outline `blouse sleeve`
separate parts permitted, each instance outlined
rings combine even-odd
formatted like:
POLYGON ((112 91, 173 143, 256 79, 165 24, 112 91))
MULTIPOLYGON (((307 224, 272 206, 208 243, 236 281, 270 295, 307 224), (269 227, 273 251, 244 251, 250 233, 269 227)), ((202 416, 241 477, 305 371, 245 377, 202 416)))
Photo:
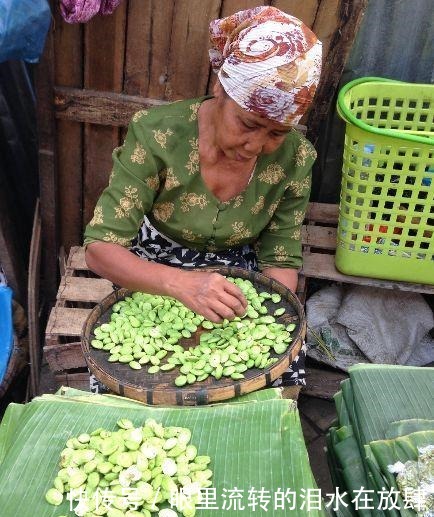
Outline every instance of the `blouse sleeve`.
POLYGON ((144 215, 151 209, 159 184, 158 167, 152 154, 147 146, 143 128, 136 123, 132 122, 129 127, 127 135, 123 146, 113 151, 113 168, 108 185, 101 195, 95 207, 93 218, 86 227, 84 243, 85 246, 94 241, 103 241, 119 244, 127 248, 136 236, 144 215))
POLYGON ((301 139, 297 151, 294 157, 294 171, 287 183, 284 194, 280 200, 268 225, 261 233, 256 244, 259 268, 262 270, 268 267, 288 268, 299 269, 302 264, 302 254, 301 229, 309 199, 311 183, 311 171, 316 155, 315 149, 307 140, 301 139))

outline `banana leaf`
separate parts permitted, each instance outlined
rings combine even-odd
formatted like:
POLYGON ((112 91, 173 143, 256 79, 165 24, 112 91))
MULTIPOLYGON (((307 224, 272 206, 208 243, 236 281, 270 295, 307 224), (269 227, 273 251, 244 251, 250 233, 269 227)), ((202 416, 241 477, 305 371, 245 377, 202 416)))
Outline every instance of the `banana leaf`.
MULTIPOLYGON (((148 406, 144 403, 137 400, 128 399, 109 393, 102 395, 85 391, 79 390, 75 388, 71 388, 68 386, 61 386, 54 395, 60 395, 66 397, 107 397, 114 400, 118 399, 127 400, 133 403, 139 404, 142 406, 148 406)), ((232 398, 230 402, 245 402, 248 400, 260 400, 281 399, 283 390, 280 388, 264 388, 266 389, 259 390, 232 398)), ((216 402, 216 404, 227 404, 227 402, 216 402)), ((41 395, 45 397, 46 395, 41 395)))
POLYGON ((327 459, 332 480, 333 486, 337 488, 345 503, 337 506, 333 513, 338 516, 339 512, 343 515, 356 515, 356 512, 351 502, 350 491, 348 487, 347 478, 348 477, 347 472, 345 472, 340 463, 336 451, 336 447, 339 443, 339 437, 337 432, 337 428, 331 427, 326 436, 326 445, 327 459))
MULTIPOLYGON (((365 462, 368 468, 370 485, 374 488, 377 493, 386 492, 392 488, 383 475, 377 462, 369 446, 365 446, 365 462)), ((388 502, 383 506, 382 512, 388 517, 414 517, 413 513, 404 508, 405 505, 401 497, 398 497, 397 502, 398 509, 393 508, 393 505, 388 502)))
MULTIPOLYGON (((341 473, 347 490, 356 490, 362 487, 375 490, 374 497, 374 506, 379 507, 378 490, 383 489, 379 485, 387 477, 381 467, 376 465, 376 458, 364 447, 371 442, 384 439, 391 434, 428 426, 427 421, 434 419, 434 406, 432 402, 432 387, 434 383, 434 368, 423 368, 382 365, 365 364, 353 366, 349 370, 350 378, 341 383, 341 391, 334 397, 340 426, 333 433, 335 438, 331 440, 331 463, 337 463, 335 470, 341 473), (399 418, 406 421, 397 422, 399 418)), ((369 511, 365 515, 396 515, 396 513, 379 510, 369 511)), ((406 447, 404 442, 401 447, 406 447)))
POLYGON ((380 440, 371 442, 369 446, 381 470, 391 485, 396 487, 395 479, 395 475, 389 472, 388 467, 399 461, 404 463, 410 460, 417 461, 418 457, 418 448, 430 445, 434 445, 434 430, 432 431, 420 431, 390 440, 380 440))
POLYGON ((358 431, 358 443, 365 444, 385 438, 387 429, 391 422, 408 419, 422 418, 430 420, 434 419, 433 389, 434 383, 434 368, 428 368, 388 365, 360 364, 349 368, 354 412, 355 418, 350 414, 352 420, 358 431))
POLYGON ((347 410, 343 396, 342 391, 339 391, 333 396, 335 404, 338 417, 339 426, 347 426, 351 425, 350 415, 347 410))
MULTIPOLYGON (((60 515, 73 515, 68 513, 69 503, 54 507, 45 502, 44 495, 51 486, 58 469, 59 455, 69 437, 98 428, 115 429, 118 418, 129 418, 138 426, 151 417, 166 425, 185 426, 192 430, 192 443, 196 445, 200 454, 208 454, 212 459, 213 481, 220 510, 198 510, 197 517, 209 517, 248 515, 254 512, 248 506, 247 492, 252 488, 258 490, 264 487, 271 499, 266 511, 257 507, 254 513, 258 515, 286 515, 285 511, 277 508, 272 497, 281 490, 290 489, 299 495, 316 488, 309 462, 302 432, 298 413, 292 401, 276 399, 262 401, 254 400, 232 404, 219 404, 194 408, 166 408, 146 406, 106 397, 96 403, 93 397, 79 396, 79 401, 63 396, 43 396, 26 405, 16 428, 13 443, 9 448, 0 469, 0 505, 2 517, 56 517, 60 515), (222 510, 222 489, 231 490, 235 487, 244 491, 245 511, 222 510)), ((290 512, 295 516, 307 515, 314 517, 325 515, 323 510, 302 510, 299 497, 296 509, 290 512)))
POLYGON ((400 436, 404 436, 415 432, 422 431, 434 431, 434 420, 420 419, 409 419, 407 420, 401 420, 391 423, 387 429, 385 435, 385 439, 391 439, 396 438, 400 436))
MULTIPOLYGON (((381 474, 381 478, 377 484, 377 490, 382 490, 383 488, 399 490, 396 481, 395 474, 391 473, 388 467, 399 461, 403 463, 410 460, 417 461, 418 457, 418 448, 430 445, 434 445, 434 430, 430 431, 420 431, 403 436, 388 440, 380 440, 372 442, 365 447, 368 465, 372 471, 376 470, 381 474)), ((415 512, 406 508, 401 495, 398 499, 398 505, 401 509, 400 516, 414 516, 415 512)))
POLYGON ((0 424, 0 466, 5 456, 7 451, 12 444, 14 435, 20 419, 25 407, 20 404, 12 403, 8 405, 8 406, 2 420, 0 424))
MULTIPOLYGON (((368 487, 368 482, 359 448, 352 430, 351 426, 339 428, 336 432, 337 440, 334 445, 334 450, 339 462, 342 467, 342 473, 345 483, 345 487, 349 494, 349 499, 353 500, 356 495, 356 491, 360 490, 361 487, 368 487)), ((360 509, 356 510, 361 517, 369 517, 371 514, 370 510, 360 509)))

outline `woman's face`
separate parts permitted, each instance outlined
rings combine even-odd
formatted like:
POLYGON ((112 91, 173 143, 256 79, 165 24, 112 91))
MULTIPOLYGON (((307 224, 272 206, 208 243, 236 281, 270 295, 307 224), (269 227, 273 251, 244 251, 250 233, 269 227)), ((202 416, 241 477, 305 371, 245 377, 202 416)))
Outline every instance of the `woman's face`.
POLYGON ((217 82, 214 91, 217 103, 214 121, 215 127, 215 143, 221 152, 229 159, 241 162, 248 162, 262 154, 269 154, 275 151, 283 142, 290 129, 290 127, 263 117, 255 113, 246 111, 242 108, 226 94, 221 85, 217 82))

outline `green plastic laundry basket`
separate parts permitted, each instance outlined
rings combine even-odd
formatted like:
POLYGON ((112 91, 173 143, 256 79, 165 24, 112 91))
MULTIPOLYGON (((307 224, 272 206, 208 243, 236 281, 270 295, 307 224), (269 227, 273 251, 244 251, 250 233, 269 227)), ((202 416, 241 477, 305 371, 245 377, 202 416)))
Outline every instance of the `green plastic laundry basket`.
POLYGON ((434 283, 434 85, 405 83, 380 78, 368 77, 350 82, 341 89, 338 98, 338 113, 346 121, 346 128, 343 157, 343 170, 336 254, 336 268, 345 274, 429 284, 434 283))

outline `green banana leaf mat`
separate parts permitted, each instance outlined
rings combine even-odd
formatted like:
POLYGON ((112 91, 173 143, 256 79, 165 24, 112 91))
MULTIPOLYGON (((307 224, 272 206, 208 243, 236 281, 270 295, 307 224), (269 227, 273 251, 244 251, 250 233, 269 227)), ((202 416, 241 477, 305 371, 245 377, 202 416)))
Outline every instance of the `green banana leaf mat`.
POLYGON ((339 488, 339 492, 349 494, 343 499, 348 506, 342 504, 333 512, 340 517, 358 515, 363 517, 380 516, 394 517, 403 516, 413 517, 418 514, 411 508, 405 508, 405 504, 401 497, 394 503, 382 500, 381 492, 393 489, 398 490, 395 474, 391 473, 388 467, 399 461, 418 460, 418 447, 434 446, 434 368, 426 368, 386 365, 360 364, 349 368, 349 378, 341 384, 341 390, 334 396, 338 417, 338 423, 329 429, 327 437, 327 449, 328 463, 334 486, 339 488), (354 500, 361 490, 373 490, 368 496, 373 499, 366 504, 354 504, 354 500))
POLYGON ((197 446, 199 454, 209 455, 212 459, 213 485, 216 489, 218 509, 198 509, 196 517, 208 517, 254 515, 281 516, 288 515, 317 517, 325 515, 322 509, 303 509, 304 494, 317 488, 311 470, 295 402, 282 398, 280 390, 274 389, 264 390, 235 399, 231 402, 199 407, 155 407, 112 395, 95 395, 64 388, 55 395, 45 395, 36 398, 26 405, 10 404, 0 425, 0 517, 57 517, 61 515, 73 515, 66 500, 56 508, 45 501, 45 493, 51 487, 58 469, 59 455, 69 437, 100 428, 116 429, 116 421, 126 417, 139 427, 148 418, 153 418, 165 426, 185 426, 192 431, 191 443, 197 446), (221 493, 235 489, 244 490, 244 511, 223 509, 221 493), (252 488, 259 491, 263 487, 270 498, 267 508, 256 507, 254 511, 248 505, 247 492, 252 488), (288 510, 289 502, 284 502, 276 495, 289 489, 299 496, 294 510, 288 510))

